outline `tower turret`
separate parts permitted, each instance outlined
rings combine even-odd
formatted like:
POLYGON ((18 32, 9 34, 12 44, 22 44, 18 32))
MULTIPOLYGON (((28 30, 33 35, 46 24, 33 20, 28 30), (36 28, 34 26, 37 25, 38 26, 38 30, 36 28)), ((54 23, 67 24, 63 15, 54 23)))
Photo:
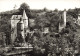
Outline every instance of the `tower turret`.
POLYGON ((24 41, 24 37, 25 39, 24 34, 24 26, 23 19, 21 17, 20 20, 17 24, 17 37, 19 41, 23 41, 24 41), (20 40, 20 39, 21 39, 22 40, 20 40))
POLYGON ((78 14, 78 19, 77 20, 79 26, 80 24, 80 14, 78 14))
POLYGON ((24 20, 24 30, 25 36, 26 38, 28 31, 29 33, 29 28, 28 30, 29 26, 29 20, 26 14, 25 10, 23 10, 23 14, 22 17, 24 20))
POLYGON ((63 13, 64 25, 65 28, 66 26, 66 8, 63 13))
POLYGON ((59 23, 59 31, 60 33, 62 29, 66 27, 66 9, 64 9, 64 10, 61 16, 60 15, 62 22, 59 23))

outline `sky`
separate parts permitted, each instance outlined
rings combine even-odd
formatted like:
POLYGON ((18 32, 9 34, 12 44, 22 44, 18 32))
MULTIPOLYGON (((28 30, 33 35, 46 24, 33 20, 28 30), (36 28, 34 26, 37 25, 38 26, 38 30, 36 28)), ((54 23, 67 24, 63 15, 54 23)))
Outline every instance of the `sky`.
POLYGON ((80 0, 0 0, 0 12, 12 10, 14 9, 14 6, 16 10, 17 9, 18 9, 23 2, 24 4, 24 2, 28 4, 31 10, 32 9, 43 9, 45 7, 50 10, 58 9, 59 10, 69 9, 72 8, 70 9, 76 8, 80 8, 80 0), (16 8, 15 6, 16 5, 16 8))

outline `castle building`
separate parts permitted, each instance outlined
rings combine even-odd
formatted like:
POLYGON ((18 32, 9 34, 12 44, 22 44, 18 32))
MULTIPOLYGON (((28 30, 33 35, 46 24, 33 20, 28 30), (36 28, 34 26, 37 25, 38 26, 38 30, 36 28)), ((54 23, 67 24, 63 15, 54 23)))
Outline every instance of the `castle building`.
POLYGON ((60 33, 62 29, 66 27, 66 11, 65 9, 60 17, 61 17, 61 22, 59 24, 59 31, 60 33))
POLYGON ((13 44, 17 36, 18 38, 20 36, 20 33, 22 37, 25 38, 27 30, 28 30, 28 22, 29 24, 28 20, 29 20, 25 12, 25 10, 23 11, 23 15, 12 15, 11 20, 11 39, 13 44))

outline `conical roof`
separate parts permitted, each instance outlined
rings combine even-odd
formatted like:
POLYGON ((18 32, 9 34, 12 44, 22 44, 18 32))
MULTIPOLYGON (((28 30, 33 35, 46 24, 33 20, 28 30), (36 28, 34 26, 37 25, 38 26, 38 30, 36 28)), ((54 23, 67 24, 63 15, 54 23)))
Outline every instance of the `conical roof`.
POLYGON ((28 21, 29 21, 25 11, 24 9, 22 17, 24 22, 24 27, 27 28, 28 28, 28 21))
POLYGON ((23 14, 23 19, 27 20, 28 18, 24 9, 23 14))

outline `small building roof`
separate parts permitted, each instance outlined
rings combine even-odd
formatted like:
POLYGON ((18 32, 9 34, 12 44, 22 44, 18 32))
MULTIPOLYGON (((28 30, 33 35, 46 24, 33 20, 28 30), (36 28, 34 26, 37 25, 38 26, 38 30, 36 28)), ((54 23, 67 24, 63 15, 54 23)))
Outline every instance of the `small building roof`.
POLYGON ((23 15, 12 15, 11 20, 19 20, 22 16, 23 15))

